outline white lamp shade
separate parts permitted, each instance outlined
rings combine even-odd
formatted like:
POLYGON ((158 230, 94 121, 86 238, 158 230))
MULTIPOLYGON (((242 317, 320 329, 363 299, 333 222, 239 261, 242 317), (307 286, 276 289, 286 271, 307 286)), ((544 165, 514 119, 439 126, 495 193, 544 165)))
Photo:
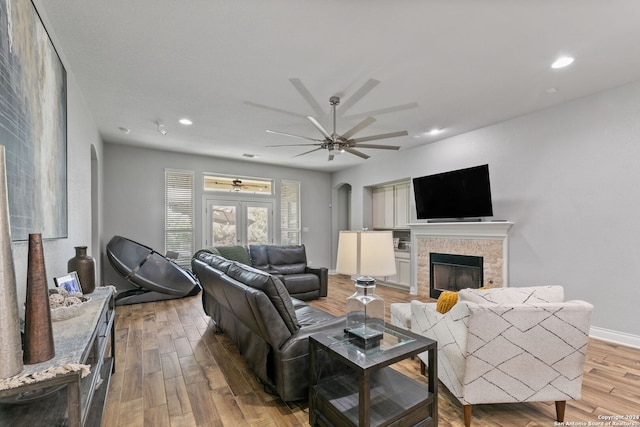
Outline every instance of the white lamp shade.
POLYGON ((336 271, 341 274, 377 277, 396 275, 394 247, 393 244, 393 236, 391 231, 341 231, 339 235, 339 242, 337 256, 336 271))

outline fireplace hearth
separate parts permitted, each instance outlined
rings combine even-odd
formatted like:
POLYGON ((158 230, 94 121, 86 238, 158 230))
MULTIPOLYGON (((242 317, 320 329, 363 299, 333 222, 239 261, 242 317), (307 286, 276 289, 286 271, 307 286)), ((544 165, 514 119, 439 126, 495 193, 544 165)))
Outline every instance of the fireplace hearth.
POLYGON ((483 257, 440 253, 429 253, 430 265, 430 297, 436 300, 443 291, 457 291, 467 288, 479 288, 483 286, 483 257))

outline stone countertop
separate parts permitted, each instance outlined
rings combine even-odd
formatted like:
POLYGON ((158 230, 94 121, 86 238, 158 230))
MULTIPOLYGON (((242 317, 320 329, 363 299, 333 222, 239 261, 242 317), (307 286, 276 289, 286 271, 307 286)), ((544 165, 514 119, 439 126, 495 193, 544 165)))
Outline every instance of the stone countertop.
POLYGON ((95 291, 84 296, 91 298, 90 300, 82 304, 83 308, 82 313, 75 317, 65 320, 52 322, 54 341, 55 356, 51 359, 41 363, 29 365, 25 364, 22 372, 15 376, 18 377, 32 375, 56 366, 62 366, 68 364, 81 364, 85 362, 82 358, 91 337, 95 331, 106 300, 113 294, 113 287, 96 287, 95 291))

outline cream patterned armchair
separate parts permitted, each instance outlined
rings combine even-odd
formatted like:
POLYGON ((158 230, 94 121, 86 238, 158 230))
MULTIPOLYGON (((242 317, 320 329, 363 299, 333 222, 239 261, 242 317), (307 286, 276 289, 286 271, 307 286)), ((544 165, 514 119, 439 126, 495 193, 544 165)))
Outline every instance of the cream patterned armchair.
POLYGON ((411 302, 411 329, 438 342, 438 378, 463 405, 465 426, 470 427, 472 404, 542 401, 556 401, 557 420, 563 422, 566 400, 580 400, 584 362, 587 349, 592 305, 583 301, 564 301, 564 290, 560 285, 521 288, 496 288, 484 290, 464 289, 459 292, 458 301, 445 315, 436 311, 436 303, 411 302))

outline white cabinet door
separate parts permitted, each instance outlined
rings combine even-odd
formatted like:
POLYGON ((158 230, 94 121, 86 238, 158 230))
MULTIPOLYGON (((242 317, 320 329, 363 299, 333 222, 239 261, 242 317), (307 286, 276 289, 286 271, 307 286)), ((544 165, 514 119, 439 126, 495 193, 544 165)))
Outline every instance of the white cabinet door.
POLYGON ((373 228, 394 228, 394 190, 393 186, 386 186, 384 187, 376 188, 372 190, 373 210, 373 228))
POLYGON ((410 286, 411 274, 410 260, 406 259, 402 259, 396 258, 397 278, 397 282, 403 285, 410 286))
POLYGON ((408 182, 401 184, 394 185, 394 226, 397 228, 407 228, 409 223, 409 195, 410 191, 408 182))
POLYGON ((385 202, 384 196, 384 192, 382 188, 374 188, 372 192, 372 202, 373 206, 372 213, 372 224, 373 228, 382 228, 384 224, 385 208, 384 204, 385 202))

